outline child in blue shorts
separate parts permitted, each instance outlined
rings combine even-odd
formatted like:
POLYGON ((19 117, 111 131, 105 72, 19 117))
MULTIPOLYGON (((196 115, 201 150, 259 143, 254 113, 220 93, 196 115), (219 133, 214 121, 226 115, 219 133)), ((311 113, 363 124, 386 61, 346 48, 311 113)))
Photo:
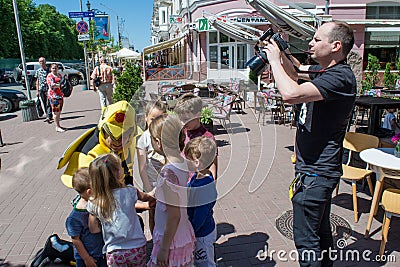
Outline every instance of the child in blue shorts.
POLYGON ((69 235, 71 236, 74 247, 74 256, 76 260, 76 266, 79 267, 103 267, 107 266, 105 257, 102 252, 102 250, 104 243, 101 231, 95 234, 90 233, 89 228, 89 213, 86 208, 91 193, 90 184, 90 178, 88 168, 80 168, 74 175, 72 179, 72 187, 79 193, 78 197, 73 200, 73 209, 66 221, 66 228, 69 235))
POLYGON ((193 227, 196 239, 195 243, 194 260, 194 266, 199 267, 211 267, 216 266, 214 259, 214 244, 216 241, 216 228, 215 221, 213 217, 213 208, 216 202, 217 196, 217 192, 214 177, 208 167, 213 163, 216 153, 216 144, 210 137, 201 136, 190 140, 186 145, 184 151, 186 158, 191 163, 192 167, 196 172, 191 178, 188 184, 188 203, 187 212, 189 220, 193 227))

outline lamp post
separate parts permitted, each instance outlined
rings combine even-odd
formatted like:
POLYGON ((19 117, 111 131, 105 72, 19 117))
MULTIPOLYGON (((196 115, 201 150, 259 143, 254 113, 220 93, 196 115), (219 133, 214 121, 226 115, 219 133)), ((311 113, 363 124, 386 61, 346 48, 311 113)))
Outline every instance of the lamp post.
MULTIPOLYGON (((86 81, 86 85, 88 91, 90 88, 90 69, 88 65, 87 54, 87 46, 86 41, 83 41, 84 45, 84 57, 85 63, 86 81)), ((83 11, 82 0, 80 0, 80 9, 81 13, 83 11)), ((82 18, 81 18, 82 20, 84 19, 82 18)))
MULTIPOLYGON (((17 32, 19 45, 20 49, 21 59, 23 67, 23 69, 25 72, 25 79, 28 98, 28 101, 24 101, 24 105, 21 105, 22 113, 22 118, 24 122, 29 121, 35 120, 38 118, 37 109, 36 111, 35 101, 31 101, 31 96, 28 76, 27 75, 27 70, 26 66, 24 49, 20 25, 18 10, 17 1, 13 0, 13 6, 15 18, 17 32)), ((23 103, 22 101, 21 104, 23 103)))

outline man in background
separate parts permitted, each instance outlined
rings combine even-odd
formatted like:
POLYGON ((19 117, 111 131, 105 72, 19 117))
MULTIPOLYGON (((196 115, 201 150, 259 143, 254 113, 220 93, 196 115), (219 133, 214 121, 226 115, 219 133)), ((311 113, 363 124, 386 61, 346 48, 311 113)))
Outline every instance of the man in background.
POLYGON ((112 67, 108 66, 105 58, 101 58, 100 61, 100 66, 95 67, 95 68, 92 73, 91 77, 94 81, 98 76, 100 79, 100 84, 96 89, 96 85, 94 85, 95 91, 98 91, 99 94, 101 107, 102 109, 107 106, 114 103, 112 97, 113 93, 113 84, 114 78, 113 71, 112 67))
POLYGON ((48 97, 47 93, 48 91, 48 87, 47 83, 46 78, 49 72, 49 70, 47 66, 46 65, 46 60, 43 56, 39 58, 39 63, 41 67, 36 72, 34 78, 35 76, 36 83, 37 97, 40 97, 42 104, 43 102, 44 112, 46 113, 46 117, 45 122, 51 123, 53 119, 52 111, 48 97))

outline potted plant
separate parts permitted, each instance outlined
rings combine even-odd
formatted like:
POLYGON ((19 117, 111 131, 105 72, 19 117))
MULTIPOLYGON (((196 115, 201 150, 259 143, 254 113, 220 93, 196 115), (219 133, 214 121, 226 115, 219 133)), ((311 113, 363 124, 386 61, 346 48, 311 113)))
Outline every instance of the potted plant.
POLYGON ((395 144, 394 153, 395 156, 400 158, 400 133, 398 133, 392 137, 391 141, 395 144))
POLYGON ((380 68, 379 59, 371 54, 368 54, 368 64, 364 73, 365 77, 363 81, 363 85, 362 89, 361 94, 364 94, 364 92, 367 92, 373 88, 379 81, 379 76, 378 71, 380 68))
POLYGON ((213 119, 212 121, 213 115, 213 111, 211 108, 207 107, 203 107, 201 111, 201 114, 200 121, 209 132, 214 133, 213 130, 213 119))

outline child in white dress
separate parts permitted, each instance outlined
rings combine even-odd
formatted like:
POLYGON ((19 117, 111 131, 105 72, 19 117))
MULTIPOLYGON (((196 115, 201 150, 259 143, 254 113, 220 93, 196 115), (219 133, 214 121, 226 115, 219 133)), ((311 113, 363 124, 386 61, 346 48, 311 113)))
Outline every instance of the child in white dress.
POLYGON ((193 228, 189 221, 186 208, 187 204, 187 189, 186 185, 188 180, 189 174, 185 160, 181 157, 181 150, 183 149, 185 136, 182 131, 182 124, 176 115, 164 115, 157 118, 151 123, 149 128, 153 147, 155 151, 165 156, 166 160, 166 164, 162 169, 158 178, 156 187, 155 196, 157 200, 155 215, 155 226, 153 236, 153 248, 148 267, 163 266, 174 267, 189 266, 193 266, 193 255, 195 238, 193 228))

